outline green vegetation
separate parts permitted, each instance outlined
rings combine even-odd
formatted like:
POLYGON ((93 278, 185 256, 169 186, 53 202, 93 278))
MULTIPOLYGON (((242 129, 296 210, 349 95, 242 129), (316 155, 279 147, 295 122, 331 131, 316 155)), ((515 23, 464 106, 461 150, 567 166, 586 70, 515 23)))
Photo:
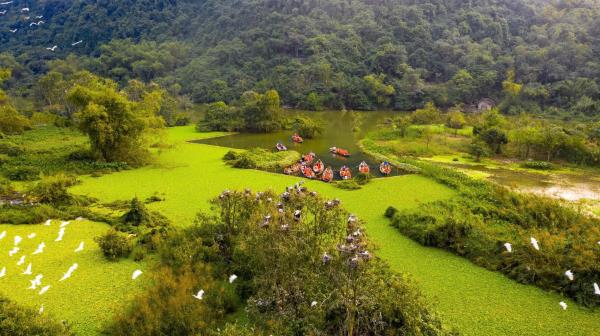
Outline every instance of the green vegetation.
POLYGON ((292 165, 300 160, 301 154, 295 151, 290 150, 286 151, 271 152, 261 148, 256 148, 246 151, 235 151, 231 150, 224 155, 223 160, 229 165, 236 168, 251 169, 257 169, 271 171, 280 171, 285 167, 292 165))
POLYGON ((315 120, 311 118, 307 117, 298 116, 293 120, 291 128, 298 134, 302 137, 306 139, 311 139, 316 137, 322 134, 324 129, 323 122, 319 120, 315 120))
POLYGON ((63 325, 45 316, 42 316, 32 309, 29 309, 16 304, 5 297, 0 297, 0 334, 5 335, 21 336, 38 335, 58 336, 73 335, 68 326, 63 325))
POLYGON ((125 235, 114 230, 110 230, 105 234, 96 238, 96 241, 102 251, 103 254, 108 260, 115 261, 121 258, 127 258, 132 250, 132 244, 129 238, 125 235))

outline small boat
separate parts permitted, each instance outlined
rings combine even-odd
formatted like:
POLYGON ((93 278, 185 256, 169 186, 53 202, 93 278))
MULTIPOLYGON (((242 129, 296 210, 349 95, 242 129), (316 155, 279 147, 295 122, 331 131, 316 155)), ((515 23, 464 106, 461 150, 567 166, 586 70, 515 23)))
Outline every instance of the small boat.
POLYGON ((302 156, 302 162, 305 164, 310 165, 312 164, 314 160, 316 155, 312 152, 302 156))
POLYGON ((350 169, 346 166, 342 166, 344 167, 340 168, 340 175, 343 180, 347 180, 352 178, 352 174, 350 169))
POLYGON ((276 145, 276 149, 279 151, 287 151, 287 147, 280 142, 279 141, 276 145))
POLYGON ((291 138, 293 142, 298 143, 303 143, 304 141, 303 139, 299 134, 295 133, 291 138))
POLYGON ((302 172, 305 177, 310 179, 314 179, 316 176, 314 172, 311 167, 307 165, 303 165, 302 168, 302 172))
POLYGON ((284 173, 287 175, 293 175, 298 173, 301 169, 301 164, 297 163, 295 163, 295 164, 291 166, 284 169, 284 173))
POLYGON ((331 147, 330 150, 331 153, 341 156, 345 157, 349 157, 350 155, 350 153, 346 150, 339 148, 335 147, 331 147))
POLYGON ((320 160, 318 160, 313 166, 313 171, 317 174, 321 174, 325 168, 323 162, 320 160))
POLYGON ((387 175, 391 174, 392 170, 392 165, 388 162, 382 162, 380 165, 379 169, 382 174, 387 175))
POLYGON ((364 161, 362 161, 359 166, 358 168, 360 173, 365 174, 369 174, 370 172, 370 168, 366 162, 364 161))
POLYGON ((321 179, 322 181, 326 182, 330 182, 332 181, 334 177, 334 173, 332 169, 329 167, 327 167, 323 172, 321 179))

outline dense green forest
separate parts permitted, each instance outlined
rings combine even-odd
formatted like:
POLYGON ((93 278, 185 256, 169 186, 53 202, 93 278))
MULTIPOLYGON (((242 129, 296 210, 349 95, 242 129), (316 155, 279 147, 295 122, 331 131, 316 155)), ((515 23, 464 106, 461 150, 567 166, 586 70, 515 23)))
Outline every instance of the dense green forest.
POLYGON ((103 1, 81 0, 69 2, 52 1, 15 1, 0 8, 7 11, 0 19, 0 67, 13 68, 13 78, 5 83, 6 88, 20 96, 34 96, 36 78, 52 71, 69 71, 55 61, 72 54, 68 65, 106 76, 124 85, 132 78, 157 82, 175 96, 185 96, 196 102, 232 101, 248 90, 263 91, 277 89, 284 105, 309 109, 334 108, 363 109, 388 108, 410 110, 421 107, 429 100, 442 107, 473 103, 484 97, 492 97, 506 113, 545 113, 561 116, 597 117, 600 112, 600 60, 600 6, 596 1, 522 0, 447 1, 435 0, 314 0, 278 1, 269 0, 237 1, 230 0, 178 1, 103 1), (46 50, 54 45, 58 46, 54 51, 46 50))

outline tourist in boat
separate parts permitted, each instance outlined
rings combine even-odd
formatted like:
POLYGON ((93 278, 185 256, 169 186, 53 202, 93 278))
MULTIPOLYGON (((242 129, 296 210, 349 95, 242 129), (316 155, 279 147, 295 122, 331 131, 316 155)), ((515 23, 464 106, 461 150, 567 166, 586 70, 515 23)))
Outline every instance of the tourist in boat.
POLYGON ((340 175, 343 180, 347 180, 352 178, 352 174, 351 171, 347 166, 343 166, 340 170, 340 175))
POLYGON ((392 166, 390 163, 386 161, 387 162, 382 162, 380 165, 380 172, 385 175, 390 175, 392 171, 392 166))
POLYGON ((287 147, 283 144, 284 143, 278 142, 276 145, 277 150, 280 151, 287 151, 287 147))
POLYGON ((304 140, 303 139, 299 134, 295 133, 291 138, 293 142, 298 143, 303 143, 304 140))
POLYGON ((349 157, 350 155, 350 153, 346 150, 336 147, 331 147, 330 150, 331 153, 341 156, 345 157, 349 157))
POLYGON ((370 167, 368 165, 365 161, 362 161, 359 166, 359 172, 366 175, 370 173, 370 167))
POLYGON ((330 182, 333 180, 334 174, 333 169, 332 171, 331 167, 327 167, 323 172, 321 179, 325 182, 330 182))
POLYGON ((302 166, 302 172, 305 177, 310 179, 314 179, 316 176, 311 167, 307 165, 303 165, 305 166, 302 166))
POLYGON ((324 169, 324 165, 322 161, 320 160, 319 160, 314 164, 313 169, 313 170, 316 174, 320 174, 322 173, 324 169))
POLYGON ((307 154, 303 156, 302 157, 302 161, 303 163, 308 165, 312 164, 314 160, 316 155, 312 152, 307 154))

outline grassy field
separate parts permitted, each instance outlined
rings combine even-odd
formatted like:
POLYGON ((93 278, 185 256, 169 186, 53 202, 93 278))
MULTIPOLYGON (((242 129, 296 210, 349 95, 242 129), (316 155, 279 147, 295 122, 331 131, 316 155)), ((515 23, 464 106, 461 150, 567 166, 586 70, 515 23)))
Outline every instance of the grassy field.
MULTIPOLYGON (((498 274, 476 266, 466 260, 440 250, 423 247, 399 234, 382 215, 387 206, 393 205, 399 208, 412 207, 419 203, 453 196, 452 191, 420 176, 405 176, 376 180, 357 191, 343 191, 320 182, 308 182, 309 187, 332 197, 339 197, 348 209, 368 221, 368 233, 379 247, 378 255, 388 261, 394 270, 409 273, 417 280, 420 288, 434 302, 448 326, 455 327, 464 335, 591 335, 600 330, 600 313, 581 309, 568 299, 569 309, 563 312, 557 304, 563 297, 533 287, 520 285, 498 274)), ((226 166, 221 159, 228 149, 182 142, 187 139, 213 136, 217 134, 196 134, 191 127, 170 129, 170 137, 178 144, 170 150, 163 151, 154 166, 107 175, 99 178, 85 178, 84 183, 74 188, 74 192, 96 196, 104 201, 128 199, 134 196, 147 197, 156 192, 164 193, 167 200, 149 205, 153 209, 161 211, 177 225, 188 225, 199 210, 206 210, 208 206, 206 201, 225 189, 244 188, 281 190, 284 186, 292 184, 300 179, 270 173, 248 170, 237 170, 226 166)))
POLYGON ((6 237, 0 241, 0 268, 6 267, 6 276, 0 279, 0 291, 17 302, 37 309, 43 304, 45 314, 50 314, 58 320, 68 320, 79 335, 96 335, 105 321, 122 307, 124 303, 142 288, 143 278, 133 281, 129 280, 133 271, 144 266, 129 260, 114 262, 106 262, 93 238, 107 231, 109 225, 85 221, 72 221, 66 228, 63 240, 55 243, 61 221, 55 220, 50 226, 38 225, 0 225, 0 232, 6 231, 6 237), (39 274, 43 274, 42 287, 50 284, 50 288, 44 295, 39 295, 40 286, 37 290, 28 289, 30 282, 39 274), (24 238, 20 245, 21 251, 10 258, 8 252, 12 248, 16 234, 24 238), (62 282, 58 281, 74 262, 79 266, 73 273, 72 277, 62 282), (35 255, 31 255, 42 241, 46 244, 45 252, 35 255), (32 263, 32 275, 21 275, 30 262, 32 263), (85 246, 82 252, 73 252, 83 240, 85 246), (26 263, 18 267, 17 263, 24 254, 26 263), (31 232, 37 234, 33 239, 26 238, 31 232))

